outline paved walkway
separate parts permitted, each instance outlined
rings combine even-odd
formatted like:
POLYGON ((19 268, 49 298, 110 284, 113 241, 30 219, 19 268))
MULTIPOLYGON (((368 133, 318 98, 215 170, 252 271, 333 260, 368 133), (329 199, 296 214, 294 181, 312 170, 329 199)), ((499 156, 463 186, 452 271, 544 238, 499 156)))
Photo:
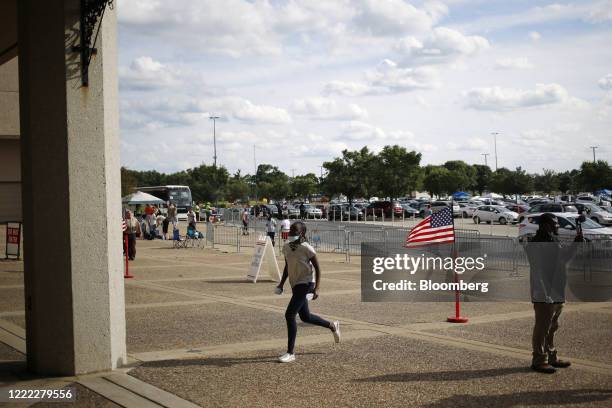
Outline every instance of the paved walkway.
POLYGON ((25 346, 21 262, 0 262, 0 383, 52 387, 77 386, 78 406, 207 406, 350 406, 503 407, 530 406, 610 406, 612 402, 612 303, 567 304, 557 342, 562 355, 574 361, 572 367, 549 377, 529 371, 532 310, 529 303, 468 303, 462 306, 471 323, 457 327, 443 321, 454 309, 448 303, 419 303, 403 304, 361 303, 358 257, 347 264, 343 255, 321 254, 323 271, 321 299, 312 302, 312 312, 342 321, 343 343, 334 344, 331 334, 320 328, 299 324, 295 364, 282 365, 275 362, 286 346, 286 330, 283 314, 289 295, 273 295, 274 283, 264 280, 254 284, 245 281, 250 253, 235 253, 233 248, 206 248, 170 249, 170 242, 138 242, 138 258, 129 266, 136 279, 126 281, 127 338, 131 367, 112 373, 54 380, 31 378, 22 373, 25 346))

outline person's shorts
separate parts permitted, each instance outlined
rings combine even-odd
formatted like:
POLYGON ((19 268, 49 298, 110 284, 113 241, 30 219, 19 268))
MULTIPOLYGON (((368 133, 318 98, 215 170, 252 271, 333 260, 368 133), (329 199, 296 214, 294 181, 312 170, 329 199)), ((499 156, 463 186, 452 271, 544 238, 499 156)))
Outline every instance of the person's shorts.
POLYGON ((289 232, 287 231, 282 231, 281 234, 282 239, 284 240, 288 240, 289 234, 289 232))

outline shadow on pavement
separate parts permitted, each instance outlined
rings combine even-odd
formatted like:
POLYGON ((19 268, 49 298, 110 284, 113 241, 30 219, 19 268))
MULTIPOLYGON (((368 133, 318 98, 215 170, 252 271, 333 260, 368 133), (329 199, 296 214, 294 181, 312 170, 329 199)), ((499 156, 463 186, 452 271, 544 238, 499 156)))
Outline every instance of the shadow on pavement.
POLYGON ((511 367, 507 368, 499 368, 479 370, 460 370, 433 372, 412 372, 391 374, 365 378, 354 380, 358 382, 400 382, 423 381, 458 381, 502 376, 517 373, 524 373, 531 372, 530 367, 511 367))
MULTIPOLYGON (((250 357, 236 358, 230 357, 208 358, 202 358, 178 360, 170 360, 150 362, 140 365, 141 368, 159 368, 193 366, 231 367, 236 365, 256 363, 277 363, 278 355, 271 355, 267 356, 250 357)), ((318 355, 324 353, 300 353, 300 356, 311 355, 318 355)))
POLYGON ((522 406, 547 405, 545 406, 577 404, 584 404, 598 402, 603 402, 612 399, 612 389, 581 389, 577 390, 555 390, 522 392, 518 392, 509 394, 493 395, 483 395, 477 396, 468 394, 462 395, 455 395, 424 406, 428 408, 443 408, 452 407, 456 408, 479 407, 485 407, 508 408, 522 406))

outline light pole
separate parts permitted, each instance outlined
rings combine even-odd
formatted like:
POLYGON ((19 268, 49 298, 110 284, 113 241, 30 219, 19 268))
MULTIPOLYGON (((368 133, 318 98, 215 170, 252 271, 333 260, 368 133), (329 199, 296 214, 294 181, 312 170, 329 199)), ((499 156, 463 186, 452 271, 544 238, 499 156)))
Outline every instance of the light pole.
POLYGON ((213 122, 213 135, 214 153, 214 157, 213 155, 214 162, 214 166, 216 169, 217 165, 217 161, 216 142, 216 120, 221 118, 218 116, 214 116, 214 115, 209 117, 213 122))
POLYGON ((484 156, 485 163, 485 167, 486 165, 488 168, 487 157, 489 154, 490 153, 484 153, 480 155, 484 156))
POLYGON ((595 150, 599 147, 597 146, 590 146, 591 150, 592 148, 593 154, 593 161, 595 164, 596 160, 596 154, 595 150))
POLYGON ((492 132, 491 134, 493 135, 494 139, 494 146, 495 164, 495 169, 497 172, 498 167, 497 148, 497 143, 496 143, 498 132, 492 132))

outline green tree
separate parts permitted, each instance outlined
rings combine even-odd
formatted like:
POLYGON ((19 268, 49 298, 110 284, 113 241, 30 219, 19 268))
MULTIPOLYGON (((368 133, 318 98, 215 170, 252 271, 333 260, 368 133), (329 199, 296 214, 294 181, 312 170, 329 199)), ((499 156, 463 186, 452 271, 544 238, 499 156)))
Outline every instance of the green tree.
POLYGON ((289 177, 275 166, 268 164, 260 164, 257 169, 256 173, 253 177, 256 187, 258 197, 270 199, 281 199, 287 197, 290 191, 289 184, 289 177))
POLYGON ((580 189, 583 191, 593 192, 599 189, 612 187, 612 169, 606 161, 599 160, 596 162, 583 162, 581 166, 578 180, 580 189))
POLYGON ((422 181, 423 187, 432 197, 439 196, 444 193, 450 193, 452 189, 451 184, 449 183, 451 172, 446 167, 429 165, 425 167, 423 182, 422 181))
POLYGON ((443 165, 449 171, 448 188, 452 191, 448 191, 449 194, 459 191, 468 190, 475 182, 475 169, 471 166, 464 162, 459 160, 448 161, 443 165))
POLYGON ((299 175, 295 177, 290 180, 290 187, 291 193, 294 197, 305 198, 310 199, 310 196, 318 191, 319 182, 318 179, 314 173, 310 173, 303 175, 299 175))
POLYGON ((543 173, 534 176, 534 186, 535 190, 548 194, 559 190, 559 178, 557 174, 553 170, 547 169, 543 169, 543 173))
POLYGON ((369 197, 376 188, 376 176, 374 173, 374 166, 375 156, 366 146, 360 150, 354 151, 343 150, 341 158, 337 158, 330 162, 323 163, 323 167, 326 169, 327 173, 322 182, 322 187, 327 195, 331 196, 339 194, 345 194, 350 201, 357 197, 369 197))
POLYGON ((384 196, 395 198, 403 196, 416 190, 419 180, 421 154, 414 151, 407 151, 406 148, 396 145, 384 147, 371 163, 378 181, 378 186, 377 190, 384 196))
POLYGON ((241 176, 240 171, 237 171, 229 180, 227 185, 226 192, 226 197, 229 201, 233 201, 240 200, 244 202, 248 201, 249 195, 251 191, 251 186, 249 182, 250 176, 244 176, 246 177, 241 176))
POLYGON ((488 189, 489 189, 492 181, 493 174, 489 166, 476 164, 472 166, 474 170, 474 175, 473 184, 468 188, 472 191, 474 191, 481 195, 488 189))

